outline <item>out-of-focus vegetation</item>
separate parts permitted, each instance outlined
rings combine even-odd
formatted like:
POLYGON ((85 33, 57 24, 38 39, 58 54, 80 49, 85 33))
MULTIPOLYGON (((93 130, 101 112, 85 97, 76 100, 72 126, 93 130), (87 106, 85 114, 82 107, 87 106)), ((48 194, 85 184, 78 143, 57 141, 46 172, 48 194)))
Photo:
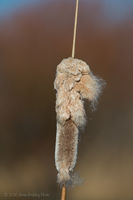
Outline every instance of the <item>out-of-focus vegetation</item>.
MULTIPOLYGON (((49 3, 42 3, 16 10, 13 14, 1 19, 0 24, 0 178, 0 192, 36 192, 43 191, 53 196, 58 196, 59 190, 56 183, 56 170, 54 164, 54 150, 56 126, 55 113, 55 92, 53 88, 56 66, 63 58, 71 55, 74 10, 75 6, 75 1, 56 0, 49 3)), ((98 1, 81 1, 80 3, 76 50, 76 57, 83 59, 89 64, 94 73, 104 78, 107 83, 96 112, 92 113, 86 105, 88 120, 87 127, 81 135, 79 145, 79 153, 77 165, 75 170, 83 179, 83 183, 79 186, 74 187, 69 193, 69 198, 78 200, 89 199, 124 199, 133 198, 133 125, 132 121, 133 117, 133 80, 132 76, 133 72, 133 42, 132 38, 133 34, 133 12, 129 12, 124 16, 115 19, 113 14, 117 15, 117 10, 112 11, 112 16, 107 12, 104 0, 98 1)), ((121 4, 120 7, 115 9, 121 9, 121 4)))

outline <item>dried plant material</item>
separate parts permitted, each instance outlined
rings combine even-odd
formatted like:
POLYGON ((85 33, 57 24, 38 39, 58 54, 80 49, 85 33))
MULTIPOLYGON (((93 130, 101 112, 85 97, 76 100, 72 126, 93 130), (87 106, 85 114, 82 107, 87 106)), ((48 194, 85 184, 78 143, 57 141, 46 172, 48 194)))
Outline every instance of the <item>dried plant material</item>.
POLYGON ((101 91, 102 85, 101 80, 94 76, 90 70, 89 66, 83 61, 79 59, 75 59, 70 57, 71 58, 64 59, 57 67, 56 80, 55 78, 54 87, 57 92, 56 97, 56 101, 57 123, 56 144, 55 151, 55 159, 56 167, 58 171, 58 182, 61 184, 65 184, 71 182, 70 171, 71 173, 76 163, 77 155, 78 140, 79 128, 83 128, 86 122, 84 103, 84 99, 88 100, 94 106, 95 102, 97 102, 97 99, 101 91))

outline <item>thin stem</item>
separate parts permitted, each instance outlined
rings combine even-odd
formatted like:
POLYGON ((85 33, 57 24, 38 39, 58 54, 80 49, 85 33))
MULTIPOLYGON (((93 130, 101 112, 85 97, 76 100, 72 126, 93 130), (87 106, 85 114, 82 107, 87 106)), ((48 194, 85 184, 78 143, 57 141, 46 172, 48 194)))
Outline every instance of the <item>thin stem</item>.
POLYGON ((74 26, 73 39, 72 52, 72 58, 74 58, 75 54, 75 47, 76 39, 77 25, 78 9, 79 1, 80 0, 76 0, 76 4, 75 13, 75 17, 74 26))
POLYGON ((66 188, 64 184, 62 187, 61 200, 66 200, 66 188))

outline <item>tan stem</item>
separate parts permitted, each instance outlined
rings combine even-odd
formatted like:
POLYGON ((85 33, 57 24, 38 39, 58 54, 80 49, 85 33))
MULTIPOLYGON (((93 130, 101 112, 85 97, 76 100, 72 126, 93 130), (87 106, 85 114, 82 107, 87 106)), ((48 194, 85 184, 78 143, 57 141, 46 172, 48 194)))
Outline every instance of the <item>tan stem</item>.
POLYGON ((64 184, 62 187, 61 200, 66 200, 66 188, 64 184))
POLYGON ((78 11, 79 0, 76 0, 75 16, 74 25, 73 39, 72 52, 72 58, 76 57, 75 56, 75 49, 76 37, 77 25, 78 11))

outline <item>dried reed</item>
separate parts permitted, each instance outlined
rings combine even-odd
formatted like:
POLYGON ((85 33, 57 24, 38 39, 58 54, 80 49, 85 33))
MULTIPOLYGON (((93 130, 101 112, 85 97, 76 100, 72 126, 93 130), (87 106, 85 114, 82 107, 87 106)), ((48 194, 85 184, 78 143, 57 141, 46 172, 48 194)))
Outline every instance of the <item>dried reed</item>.
POLYGON ((84 127, 86 123, 86 116, 84 106, 84 100, 88 100, 94 108, 102 88, 102 80, 94 76, 86 62, 79 59, 74 58, 75 54, 75 50, 76 32, 77 27, 78 5, 78 0, 76 0, 76 4, 75 19, 73 40, 72 51, 72 57, 67 58, 62 60, 62 62, 57 66, 56 77, 54 84, 54 88, 56 89, 56 102, 57 124, 56 140, 55 151, 55 162, 58 173, 57 179, 58 183, 62 185, 62 191, 61 200, 65 200, 66 196, 66 186, 72 184, 71 172, 75 166, 77 158, 78 142, 79 129, 84 127))

